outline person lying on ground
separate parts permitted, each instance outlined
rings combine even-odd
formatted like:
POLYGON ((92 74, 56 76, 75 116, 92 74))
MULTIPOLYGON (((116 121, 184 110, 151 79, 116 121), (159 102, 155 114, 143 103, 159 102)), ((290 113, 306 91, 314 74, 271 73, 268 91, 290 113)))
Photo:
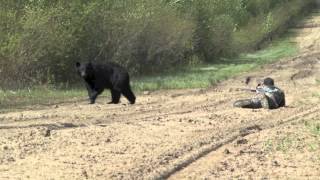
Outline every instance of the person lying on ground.
POLYGON ((248 99, 244 99, 235 101, 233 105, 234 107, 247 108, 256 109, 260 108, 271 109, 275 109, 286 106, 285 105, 285 95, 283 91, 279 88, 274 85, 274 81, 273 79, 268 77, 264 79, 262 83, 257 86, 255 90, 256 94, 254 98, 248 99))

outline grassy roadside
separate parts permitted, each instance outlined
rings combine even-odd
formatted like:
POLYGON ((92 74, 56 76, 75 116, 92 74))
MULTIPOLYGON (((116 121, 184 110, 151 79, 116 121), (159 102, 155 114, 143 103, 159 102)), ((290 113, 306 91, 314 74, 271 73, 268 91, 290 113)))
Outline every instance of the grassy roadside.
POLYGON ((241 73, 244 73, 259 67, 264 64, 271 63, 280 59, 286 57, 294 56, 299 51, 294 43, 290 42, 290 38, 285 38, 274 42, 264 49, 256 52, 245 54, 241 54, 239 57, 231 59, 224 59, 220 60, 218 64, 206 64, 190 67, 188 67, 183 70, 174 73, 164 74, 158 76, 146 77, 138 78, 134 84, 134 88, 139 91, 149 90, 168 89, 202 88, 205 88, 213 85, 220 81, 224 80, 228 78, 233 77, 241 73))
MULTIPOLYGON (((243 73, 247 72, 268 63, 271 63, 285 57, 289 57, 297 54, 298 50, 295 44, 290 42, 290 38, 288 37, 271 43, 269 46, 264 49, 259 51, 247 54, 243 54, 236 58, 230 59, 222 59, 219 64, 207 64, 185 67, 180 70, 179 71, 150 77, 141 77, 133 79, 133 85, 134 91, 138 94, 143 91, 151 91, 163 89, 175 89, 198 88, 204 88, 212 86, 218 82, 237 75, 243 73)), ((5 90, 0 91, 0 105, 1 111, 9 111, 25 107, 29 105, 42 105, 59 103, 64 102, 72 102, 87 99, 87 93, 85 88, 61 89, 50 87, 35 87, 31 89, 24 89, 15 91, 5 90)), ((109 92, 105 93, 109 95, 109 92)))

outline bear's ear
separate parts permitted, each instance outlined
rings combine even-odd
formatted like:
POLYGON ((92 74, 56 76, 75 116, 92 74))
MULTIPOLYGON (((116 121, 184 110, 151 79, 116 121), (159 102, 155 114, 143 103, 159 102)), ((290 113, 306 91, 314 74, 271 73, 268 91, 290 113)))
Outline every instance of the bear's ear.
POLYGON ((79 62, 75 62, 77 63, 75 64, 77 68, 80 67, 81 64, 79 62))

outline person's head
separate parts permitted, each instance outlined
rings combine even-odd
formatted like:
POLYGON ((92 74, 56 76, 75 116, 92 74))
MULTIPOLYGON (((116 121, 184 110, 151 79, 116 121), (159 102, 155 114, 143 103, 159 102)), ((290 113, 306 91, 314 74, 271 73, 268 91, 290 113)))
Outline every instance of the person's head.
POLYGON ((274 86, 274 80, 272 78, 268 77, 263 80, 263 85, 271 87, 274 86))

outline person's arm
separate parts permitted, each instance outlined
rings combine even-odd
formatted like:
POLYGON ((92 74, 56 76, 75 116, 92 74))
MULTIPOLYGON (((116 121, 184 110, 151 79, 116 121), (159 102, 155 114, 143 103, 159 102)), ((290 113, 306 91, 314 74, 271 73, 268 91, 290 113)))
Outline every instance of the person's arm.
POLYGON ((285 95, 282 91, 282 97, 281 95, 282 99, 282 100, 280 104, 280 107, 285 107, 286 104, 285 99, 285 95))
POLYGON ((263 87, 261 86, 257 86, 256 89, 256 93, 265 93, 265 91, 263 87))

